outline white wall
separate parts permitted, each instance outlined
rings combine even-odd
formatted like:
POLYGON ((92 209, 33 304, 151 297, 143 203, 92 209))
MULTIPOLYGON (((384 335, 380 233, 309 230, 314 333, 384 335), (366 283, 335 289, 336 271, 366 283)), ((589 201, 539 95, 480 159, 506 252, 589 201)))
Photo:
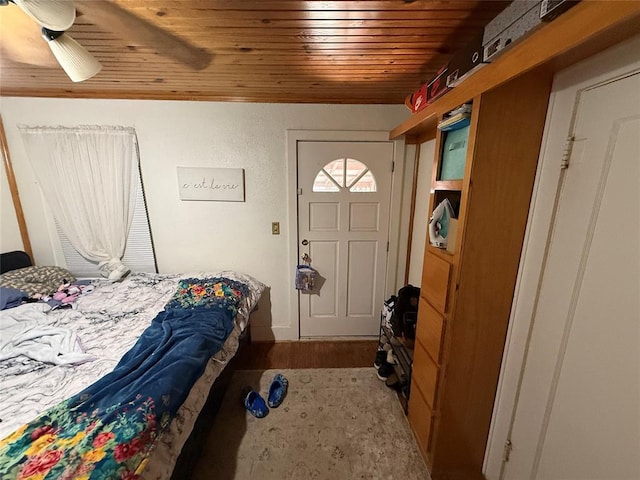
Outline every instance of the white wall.
POLYGON ((421 285, 423 261, 427 235, 427 227, 430 214, 428 213, 432 176, 433 164, 435 157, 435 139, 420 144, 419 165, 416 187, 416 200, 414 212, 409 274, 408 279, 408 283, 417 286, 421 285))
MULTIPOLYGON (((392 216, 400 216, 400 229, 398 241, 401 248, 398 257, 398 262, 397 275, 395 285, 386 292, 387 297, 392 294, 397 294, 398 289, 405 285, 405 274, 410 265, 411 260, 407 258, 407 252, 409 237, 410 216, 411 208, 411 190, 413 183, 413 173, 415 161, 415 153, 417 146, 412 144, 406 144, 404 154, 403 177, 402 184, 403 186, 402 203, 398 212, 392 212, 392 216)), ((398 173, 397 167, 396 165, 396 173, 398 173)))
MULTIPOLYGON (((70 126, 87 124, 135 126, 139 139, 142 173, 159 272, 178 272, 191 270, 234 269, 251 274, 268 285, 270 290, 255 316, 252 331, 255 339, 292 338, 288 327, 297 315, 289 309, 288 239, 290 234, 295 235, 295 225, 287 225, 287 166, 285 133, 287 129, 388 131, 409 116, 403 105, 308 105, 122 100, 10 98, 3 98, 0 107, 36 262, 40 264, 65 264, 55 242, 50 239, 39 190, 17 129, 17 124, 70 126), (178 199, 176 166, 207 167, 237 167, 245 169, 246 202, 182 202, 178 199), (273 220, 281 223, 281 236, 270 235, 273 220)), ((2 232, 3 250, 5 238, 5 200, 3 187, 2 232)))

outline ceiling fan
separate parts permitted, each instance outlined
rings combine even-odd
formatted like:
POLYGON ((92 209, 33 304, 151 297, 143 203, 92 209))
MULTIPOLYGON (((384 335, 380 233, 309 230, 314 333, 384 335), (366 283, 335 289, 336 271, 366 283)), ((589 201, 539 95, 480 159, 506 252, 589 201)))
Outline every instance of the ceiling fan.
POLYGON ((169 57, 195 70, 201 70, 210 64, 213 55, 127 11, 113 2, 106 0, 82 0, 75 2, 71 0, 0 0, 0 6, 10 6, 10 8, 0 10, 0 18, 2 25, 2 51, 15 62, 48 67, 59 64, 73 82, 80 82, 93 77, 101 71, 102 66, 90 52, 76 41, 66 32, 73 24, 78 16, 84 16, 91 24, 104 26, 110 30, 119 33, 131 43, 152 47, 159 53, 169 57), (42 49, 43 44, 36 29, 33 25, 33 21, 40 25, 42 35, 56 60, 51 58, 51 54, 42 49))

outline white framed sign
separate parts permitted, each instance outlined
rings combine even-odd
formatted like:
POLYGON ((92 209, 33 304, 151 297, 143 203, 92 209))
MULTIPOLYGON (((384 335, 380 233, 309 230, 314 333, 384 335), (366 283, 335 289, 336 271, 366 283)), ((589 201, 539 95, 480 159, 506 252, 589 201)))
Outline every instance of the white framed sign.
POLYGON ((238 168, 203 168, 177 167, 177 172, 180 200, 208 201, 229 201, 244 202, 244 169, 238 168))

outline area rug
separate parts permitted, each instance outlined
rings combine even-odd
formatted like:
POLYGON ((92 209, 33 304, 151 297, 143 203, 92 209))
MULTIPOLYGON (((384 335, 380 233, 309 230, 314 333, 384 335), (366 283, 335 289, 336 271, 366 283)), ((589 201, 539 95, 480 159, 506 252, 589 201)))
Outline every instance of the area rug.
POLYGON ((375 370, 371 367, 351 369, 247 370, 236 371, 215 421, 194 475, 194 479, 239 480, 292 480, 321 479, 342 480, 365 479, 406 480, 430 479, 425 464, 418 450, 406 418, 395 393, 376 377, 375 370), (247 385, 257 390, 266 399, 270 383, 276 373, 282 373, 289 381, 288 393, 281 406, 271 410, 264 419, 255 418, 244 409, 241 399, 242 388, 247 385))

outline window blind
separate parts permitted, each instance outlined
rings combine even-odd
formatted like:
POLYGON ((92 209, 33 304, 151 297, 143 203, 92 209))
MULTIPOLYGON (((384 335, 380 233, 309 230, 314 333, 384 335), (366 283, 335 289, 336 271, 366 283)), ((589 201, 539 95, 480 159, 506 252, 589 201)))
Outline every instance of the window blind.
MULTIPOLYGON (((136 179, 133 184, 135 191, 131 192, 134 196, 134 212, 122 262, 129 267, 132 272, 157 272, 157 268, 148 219, 143 187, 139 169, 136 169, 136 179)), ((76 250, 56 222, 56 228, 60 241, 68 270, 76 277, 102 277, 97 264, 86 259, 76 250)))

